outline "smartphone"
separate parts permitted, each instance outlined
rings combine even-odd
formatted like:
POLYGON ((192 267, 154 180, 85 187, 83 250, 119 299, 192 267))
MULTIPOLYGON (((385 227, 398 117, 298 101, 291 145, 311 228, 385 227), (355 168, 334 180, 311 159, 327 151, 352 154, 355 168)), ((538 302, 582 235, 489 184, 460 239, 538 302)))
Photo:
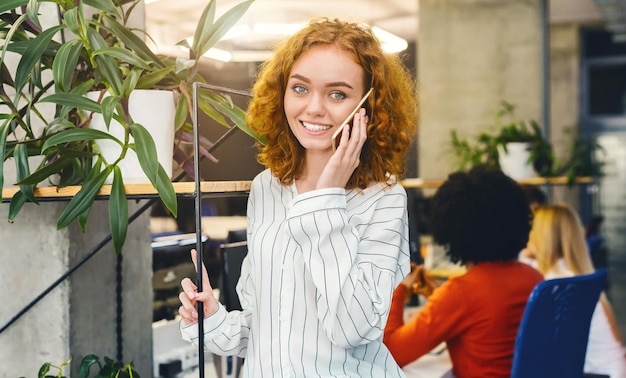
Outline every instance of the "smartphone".
POLYGON ((337 140, 342 130, 345 126, 347 124, 351 121, 355 114, 359 111, 366 100, 372 92, 374 88, 370 88, 367 93, 363 96, 356 106, 343 122, 339 126, 332 136, 332 147, 334 152, 339 144, 337 140))

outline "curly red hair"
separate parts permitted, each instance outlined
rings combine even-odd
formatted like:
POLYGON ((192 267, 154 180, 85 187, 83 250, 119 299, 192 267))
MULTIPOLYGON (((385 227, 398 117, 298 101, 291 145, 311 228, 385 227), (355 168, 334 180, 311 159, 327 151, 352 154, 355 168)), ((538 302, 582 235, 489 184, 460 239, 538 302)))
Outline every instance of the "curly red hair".
POLYGON ((262 65, 252 90, 253 96, 247 111, 247 123, 254 130, 267 138, 267 144, 260 146, 259 162, 270 169, 274 175, 285 185, 291 184, 298 176, 304 163, 304 150, 290 130, 285 116, 283 100, 289 75, 294 64, 303 53, 315 46, 334 44, 353 56, 356 63, 363 67, 365 74, 364 83, 371 83, 374 89, 373 94, 368 100, 366 106, 371 122, 367 125, 368 138, 362 150, 360 163, 347 183, 347 188, 365 188, 374 182, 386 182, 390 175, 401 177, 405 171, 405 157, 417 130, 417 103, 414 83, 412 77, 397 55, 384 53, 378 40, 369 27, 360 24, 322 18, 310 22, 308 26, 295 34, 278 46, 272 58, 262 65))

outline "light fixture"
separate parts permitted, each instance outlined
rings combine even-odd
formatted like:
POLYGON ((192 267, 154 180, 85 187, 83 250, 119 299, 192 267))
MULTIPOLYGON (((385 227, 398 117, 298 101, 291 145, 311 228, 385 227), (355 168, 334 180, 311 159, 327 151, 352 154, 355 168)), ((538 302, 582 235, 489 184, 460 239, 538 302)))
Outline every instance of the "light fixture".
MULTIPOLYGON (((243 24, 232 27, 224 36, 221 40, 227 40, 244 39, 248 36, 274 36, 278 39, 290 36, 307 25, 304 23, 256 23, 251 26, 243 24)), ((269 50, 242 51, 238 50, 228 51, 212 48, 204 55, 210 58, 226 62, 231 61, 244 62, 263 61, 269 59, 273 52, 269 50)), ((396 53, 405 50, 408 46, 407 41, 379 27, 375 26, 371 30, 381 42, 384 51, 390 53, 396 53)), ((186 40, 191 44, 193 39, 191 37, 186 40)))
POLYGON ((403 51, 408 47, 407 41, 381 28, 374 26, 372 29, 374 33, 381 42, 383 50, 389 53, 395 53, 403 51))

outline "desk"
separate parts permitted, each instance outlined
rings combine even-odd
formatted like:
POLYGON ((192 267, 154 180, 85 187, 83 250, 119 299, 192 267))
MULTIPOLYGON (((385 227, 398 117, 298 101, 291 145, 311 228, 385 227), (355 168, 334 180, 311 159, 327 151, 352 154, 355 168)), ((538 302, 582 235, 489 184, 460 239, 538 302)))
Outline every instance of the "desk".
POLYGON ((443 377, 451 370, 452 366, 450 358, 447 349, 442 349, 445 345, 444 343, 436 348, 430 353, 421 357, 417 360, 401 368, 408 378, 439 378, 443 377))
POLYGON ((218 240, 222 241, 227 240, 228 232, 231 231, 243 230, 247 228, 247 216, 205 216, 201 218, 201 225, 202 233, 208 236, 210 240, 218 240))

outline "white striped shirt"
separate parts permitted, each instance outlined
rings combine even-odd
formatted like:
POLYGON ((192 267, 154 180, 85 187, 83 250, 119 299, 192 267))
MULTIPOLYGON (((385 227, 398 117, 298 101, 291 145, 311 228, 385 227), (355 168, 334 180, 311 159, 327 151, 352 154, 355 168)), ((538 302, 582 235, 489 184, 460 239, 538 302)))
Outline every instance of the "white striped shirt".
MULTIPOLYGON (((375 184, 362 191, 331 188, 311 191, 298 195, 295 185, 284 186, 266 169, 254 179, 248 202, 248 255, 244 260, 237 290, 244 310, 227 312, 221 305, 217 312, 204 320, 205 349, 219 355, 237 355, 245 358, 243 377, 405 377, 382 341, 393 290, 409 270, 409 248, 406 192, 400 184, 375 184)), ((197 324, 181 328, 184 338, 197 342, 197 324)))

